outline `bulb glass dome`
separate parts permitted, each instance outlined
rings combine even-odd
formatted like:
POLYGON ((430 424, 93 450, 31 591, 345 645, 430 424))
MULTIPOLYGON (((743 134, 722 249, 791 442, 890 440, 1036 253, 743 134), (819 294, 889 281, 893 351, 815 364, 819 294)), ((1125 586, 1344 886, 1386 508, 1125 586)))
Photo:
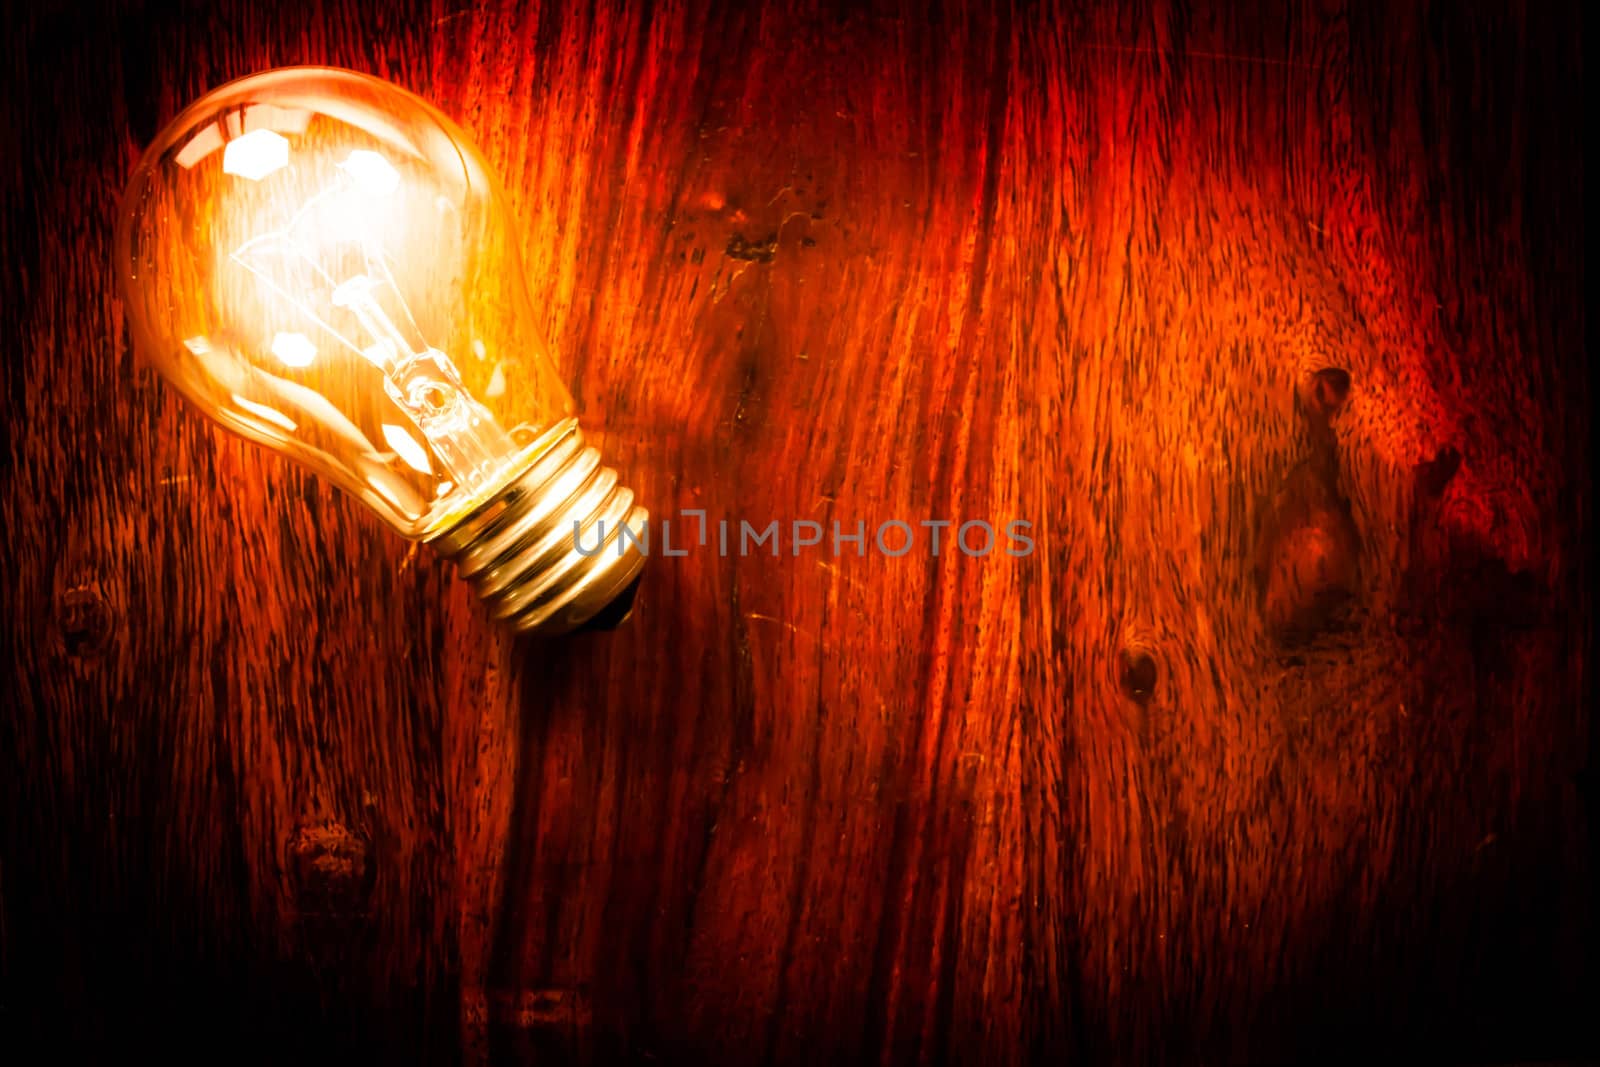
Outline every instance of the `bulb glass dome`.
POLYGON ((295 458, 356 496, 407 537, 429 538, 478 508, 527 463, 526 452, 540 435, 570 414, 571 401, 530 325, 535 322, 510 217, 491 173, 467 137, 439 110, 399 87, 349 71, 291 67, 235 81, 203 97, 170 124, 148 151, 126 190, 118 236, 119 269, 136 342, 169 381, 222 425, 295 458))

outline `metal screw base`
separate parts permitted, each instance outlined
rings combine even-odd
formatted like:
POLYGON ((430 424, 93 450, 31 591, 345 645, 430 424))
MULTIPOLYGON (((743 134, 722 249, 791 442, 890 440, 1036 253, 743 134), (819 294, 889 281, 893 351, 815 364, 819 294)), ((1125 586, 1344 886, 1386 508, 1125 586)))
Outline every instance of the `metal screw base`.
POLYGON ((624 524, 643 539, 649 512, 634 505, 633 491, 619 485, 616 470, 601 466, 598 450, 585 446, 576 419, 566 419, 548 430, 527 450, 525 467, 509 479, 504 488, 456 524, 428 541, 453 562, 486 603, 492 616, 517 630, 551 636, 578 629, 630 587, 642 568, 644 556, 636 544, 618 538, 624 524))

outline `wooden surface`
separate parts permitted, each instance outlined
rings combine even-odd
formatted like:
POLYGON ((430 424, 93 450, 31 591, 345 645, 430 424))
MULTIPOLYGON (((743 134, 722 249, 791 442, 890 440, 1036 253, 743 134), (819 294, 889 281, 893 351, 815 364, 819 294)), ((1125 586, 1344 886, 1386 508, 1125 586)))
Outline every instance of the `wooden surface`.
POLYGON ((192 1050, 270 1060, 344 1050, 360 1062, 908 1063, 1297 1058, 1376 1053, 1495 1059, 1596 1052, 1578 1009, 1595 982, 1589 419, 1582 308, 1581 36, 1575 7, 1438 3, 960 8, 522 2, 280 5, 228 1, 96 8, 10 4, 4 17, 4 545, 0 1031, 76 1050, 192 1050), (1031 520, 1033 555, 762 556, 654 558, 627 627, 542 648, 497 633, 447 567, 306 475, 202 422, 131 353, 108 265, 116 196, 140 148, 186 101, 231 77, 292 62, 344 65, 394 79, 433 100, 479 138, 522 219, 535 299, 591 433, 658 517, 701 507, 713 521, 1031 520))

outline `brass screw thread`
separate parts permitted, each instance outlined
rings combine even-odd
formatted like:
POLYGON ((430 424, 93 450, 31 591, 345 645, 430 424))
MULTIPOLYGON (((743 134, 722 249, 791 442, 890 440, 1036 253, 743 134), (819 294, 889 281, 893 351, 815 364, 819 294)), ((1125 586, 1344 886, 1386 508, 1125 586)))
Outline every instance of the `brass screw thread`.
POLYGON ((601 465, 598 450, 586 445, 575 418, 555 424, 528 449, 526 465, 496 494, 429 543, 454 563, 488 606, 492 616, 518 631, 552 635, 568 632, 587 622, 630 586, 646 558, 637 543, 645 538, 649 512, 634 505, 633 491, 618 484, 617 472, 601 465), (620 533, 625 524, 635 536, 629 539, 620 533))

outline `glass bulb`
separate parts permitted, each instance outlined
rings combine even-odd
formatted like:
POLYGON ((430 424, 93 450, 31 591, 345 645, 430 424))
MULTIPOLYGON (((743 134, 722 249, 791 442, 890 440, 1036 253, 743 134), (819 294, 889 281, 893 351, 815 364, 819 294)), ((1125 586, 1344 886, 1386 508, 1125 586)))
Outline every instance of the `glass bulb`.
POLYGON ((587 622, 632 584, 642 564, 647 515, 577 431, 569 396, 544 351, 503 197, 478 151, 448 118, 414 94, 363 74, 323 68, 286 68, 234 81, 199 99, 161 132, 140 163, 124 195, 117 236, 118 273, 137 345, 171 384, 217 423, 289 456, 353 494, 402 535, 434 544, 457 563, 490 604, 491 613, 520 629, 554 632, 587 622))

